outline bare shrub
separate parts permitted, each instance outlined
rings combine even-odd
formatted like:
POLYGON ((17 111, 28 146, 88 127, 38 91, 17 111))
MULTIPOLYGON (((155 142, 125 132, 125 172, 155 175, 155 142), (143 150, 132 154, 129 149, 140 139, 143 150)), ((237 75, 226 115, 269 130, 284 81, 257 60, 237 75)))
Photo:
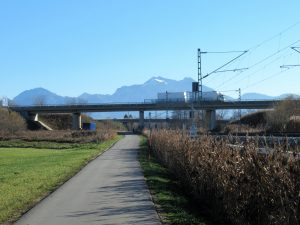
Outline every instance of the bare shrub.
POLYGON ((17 131, 21 131, 26 129, 26 123, 25 121, 18 113, 10 111, 9 110, 0 108, 0 131, 3 133, 16 133, 17 131))
POLYGON ((264 225, 268 224, 281 225, 300 225, 300 161, 294 156, 285 154, 284 147, 279 145, 275 146, 275 152, 269 155, 260 155, 257 151, 257 146, 255 142, 247 142, 242 149, 238 150, 229 144, 229 140, 219 139, 212 136, 202 136, 197 139, 191 139, 181 131, 157 131, 149 134, 149 143, 152 150, 158 157, 182 182, 186 187, 198 200, 207 204, 212 210, 213 214, 218 217, 221 215, 222 219, 232 224, 257 225, 264 225))
POLYGON ((121 123, 116 121, 110 120, 105 120, 101 121, 98 121, 96 122, 97 126, 97 130, 111 130, 115 131, 126 130, 125 126, 121 123))
POLYGON ((242 125, 232 124, 228 124, 224 127, 223 132, 227 134, 240 133, 258 133, 263 132, 265 131, 265 127, 263 125, 261 126, 253 127, 248 125, 240 124, 242 125))
POLYGON ((294 132, 298 131, 299 132, 300 130, 296 130, 289 131, 289 127, 291 127, 291 118, 295 117, 300 115, 300 101, 296 101, 291 97, 290 97, 285 100, 281 102, 276 106, 274 110, 267 113, 267 126, 268 124, 270 130, 272 131, 281 132, 294 132), (288 125, 289 122, 289 126, 288 125))

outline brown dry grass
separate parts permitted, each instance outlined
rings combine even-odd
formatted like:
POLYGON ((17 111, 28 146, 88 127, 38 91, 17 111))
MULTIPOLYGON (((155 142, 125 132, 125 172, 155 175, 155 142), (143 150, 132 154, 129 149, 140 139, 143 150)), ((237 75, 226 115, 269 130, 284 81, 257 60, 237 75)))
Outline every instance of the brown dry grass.
POLYGON ((211 209, 213 214, 232 224, 259 225, 265 225, 269 224, 280 225, 300 225, 300 161, 293 156, 287 157, 282 146, 277 146, 274 153, 267 156, 258 155, 256 144, 252 142, 246 143, 241 151, 229 146, 228 140, 218 140, 211 136, 203 136, 197 139, 191 139, 183 133, 178 131, 158 131, 152 132, 149 136, 149 143, 153 151, 164 164, 180 179, 199 201, 206 204, 211 209))
POLYGON ((113 138, 116 134, 116 132, 112 130, 92 131, 69 131, 71 130, 63 131, 49 131, 42 130, 38 131, 19 131, 14 133, 2 132, 0 130, 0 140, 9 140, 16 139, 14 140, 37 141, 43 141, 71 143, 81 143, 96 142, 100 142, 113 138))

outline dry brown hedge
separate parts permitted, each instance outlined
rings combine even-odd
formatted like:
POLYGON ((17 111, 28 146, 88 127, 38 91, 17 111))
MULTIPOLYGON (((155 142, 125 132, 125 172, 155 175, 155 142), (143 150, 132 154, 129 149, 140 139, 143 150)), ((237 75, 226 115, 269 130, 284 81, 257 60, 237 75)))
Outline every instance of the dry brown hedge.
POLYGON ((273 154, 267 155, 269 156, 257 154, 257 145, 252 142, 246 143, 243 149, 239 150, 229 145, 229 141, 225 140, 218 140, 212 136, 202 136, 196 139, 191 139, 186 135, 179 131, 153 131, 149 137, 149 143, 152 150, 158 157, 182 182, 187 190, 192 192, 193 196, 199 201, 206 204, 212 211, 213 215, 231 224, 260 225, 300 225, 300 161, 293 155, 288 156, 281 146, 277 146, 273 154))

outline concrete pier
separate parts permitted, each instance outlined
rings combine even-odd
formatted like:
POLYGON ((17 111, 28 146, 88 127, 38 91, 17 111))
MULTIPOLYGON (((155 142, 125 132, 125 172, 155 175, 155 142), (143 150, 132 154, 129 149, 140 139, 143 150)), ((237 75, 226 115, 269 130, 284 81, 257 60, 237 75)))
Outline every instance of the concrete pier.
POLYGON ((205 121, 206 127, 208 130, 212 130, 216 128, 216 110, 206 110, 205 113, 205 121))
POLYGON ((139 111, 139 129, 141 129, 141 131, 144 127, 144 111, 139 111))
POLYGON ((75 130, 80 130, 82 128, 81 125, 82 124, 81 121, 81 113, 73 113, 72 116, 72 129, 75 130))

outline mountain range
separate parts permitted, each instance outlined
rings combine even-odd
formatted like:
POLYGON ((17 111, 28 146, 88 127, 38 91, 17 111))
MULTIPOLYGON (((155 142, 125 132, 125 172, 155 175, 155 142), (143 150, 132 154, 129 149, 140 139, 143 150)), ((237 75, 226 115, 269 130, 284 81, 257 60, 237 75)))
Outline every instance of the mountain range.
MULTIPOLYGON (((156 99, 159 92, 170 92, 191 91, 191 85, 194 80, 188 77, 178 81, 161 77, 153 77, 142 84, 133 85, 129 86, 123 86, 117 89, 112 95, 104 94, 94 94, 84 93, 77 97, 65 97, 58 95, 43 88, 37 88, 25 91, 21 93, 12 100, 17 105, 25 105, 48 104, 60 104, 83 103, 97 103, 120 102, 143 102, 149 99, 156 99)), ((209 92, 214 90, 210 88, 203 85, 203 91, 209 92)))
MULTIPOLYGON (((138 102, 143 102, 152 99, 156 99, 159 92, 174 92, 191 91, 193 79, 188 77, 178 81, 158 76, 159 77, 153 77, 144 83, 142 84, 137 84, 129 86, 123 86, 117 89, 112 95, 106 94, 96 94, 84 93, 77 97, 73 97, 61 96, 43 88, 36 88, 22 92, 13 99, 14 104, 26 106, 27 105, 58 104, 74 104, 87 103, 91 104, 95 103, 138 102)), ((260 100, 282 99, 292 94, 284 94, 276 97, 257 93, 246 93, 242 95, 242 100, 260 100)), ((203 85, 203 91, 206 92, 214 91, 213 89, 203 85)), ((108 113, 109 117, 119 117, 119 113, 108 113)), ((225 96, 225 99, 232 99, 232 98, 225 96)), ((295 97, 300 97, 296 95, 292 95, 295 97)), ((101 114, 105 117, 106 117, 106 114, 101 114)))

